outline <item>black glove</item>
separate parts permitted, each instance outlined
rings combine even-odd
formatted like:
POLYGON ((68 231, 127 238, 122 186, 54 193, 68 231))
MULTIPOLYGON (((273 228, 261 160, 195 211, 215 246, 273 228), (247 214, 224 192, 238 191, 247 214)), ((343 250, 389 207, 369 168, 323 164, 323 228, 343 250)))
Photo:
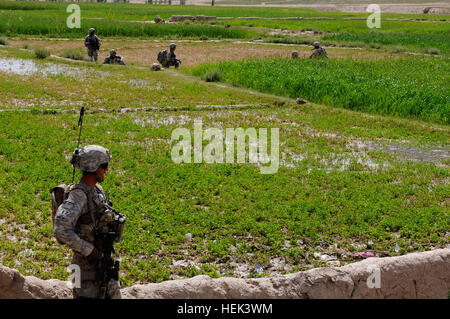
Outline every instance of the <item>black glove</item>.
POLYGON ((100 252, 94 247, 94 248, 91 253, 87 256, 87 260, 91 263, 93 264, 96 263, 101 260, 102 257, 100 252))

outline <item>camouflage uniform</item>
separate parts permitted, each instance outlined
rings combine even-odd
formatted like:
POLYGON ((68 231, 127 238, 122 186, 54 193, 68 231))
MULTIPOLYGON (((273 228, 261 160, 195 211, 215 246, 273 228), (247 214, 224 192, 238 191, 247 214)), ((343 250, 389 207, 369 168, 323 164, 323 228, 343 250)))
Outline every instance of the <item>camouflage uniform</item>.
POLYGON ((154 21, 156 23, 165 23, 165 20, 163 19, 159 16, 157 16, 154 21))
POLYGON ((120 64, 125 65, 125 63, 122 56, 118 55, 111 57, 111 54, 107 56, 103 62, 103 64, 120 64))
POLYGON ((98 36, 91 32, 94 29, 90 29, 90 34, 86 37, 84 43, 88 50, 88 55, 91 59, 91 63, 94 59, 97 63, 98 57, 98 49, 99 51, 101 45, 101 41, 98 36))
MULTIPOLYGON (((94 223, 99 231, 103 230, 111 220, 111 216, 105 212, 105 206, 108 202, 101 186, 97 184, 92 188, 81 179, 80 182, 71 186, 68 197, 59 207, 55 215, 54 232, 57 239, 70 247, 74 252, 72 264, 76 264, 80 267, 81 273, 81 288, 73 288, 73 294, 74 298, 99 298, 101 282, 98 277, 98 270, 101 268, 100 261, 91 263, 87 258, 95 248, 101 252, 103 243, 95 238, 94 227, 94 223)), ((117 299, 121 298, 120 289, 120 285, 118 281, 111 279, 108 284, 108 298, 117 299)))
MULTIPOLYGON (((175 52, 169 49, 164 51, 163 60, 159 62, 161 63, 162 67, 167 68, 168 68, 171 66, 175 66, 175 68, 178 68, 181 63, 181 61, 180 60, 176 58, 175 52)), ((171 43, 170 48, 176 48, 176 45, 171 43)))
POLYGON ((319 43, 320 42, 314 42, 314 47, 315 47, 314 51, 311 55, 310 58, 328 58, 327 53, 325 49, 326 48, 321 47, 319 43))

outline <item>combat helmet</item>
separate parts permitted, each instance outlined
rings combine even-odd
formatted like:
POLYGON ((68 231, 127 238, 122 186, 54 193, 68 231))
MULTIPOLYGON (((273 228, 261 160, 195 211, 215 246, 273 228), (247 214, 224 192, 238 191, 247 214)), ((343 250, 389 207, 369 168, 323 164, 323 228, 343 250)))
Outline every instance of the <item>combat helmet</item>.
POLYGON ((95 32, 95 29, 94 28, 90 28, 89 31, 89 33, 95 32))
POLYGON ((115 49, 111 49, 109 53, 111 55, 114 53, 116 53, 116 50, 115 49))
POLYGON ((320 43, 317 41, 316 40, 313 44, 314 47, 316 48, 320 47, 320 43))
POLYGON ((175 48, 176 48, 176 44, 175 43, 171 43, 169 47, 170 49, 175 48))
POLYGON ((80 170, 85 172, 92 173, 97 171, 101 164, 109 163, 112 158, 110 154, 109 150, 101 146, 95 145, 87 145, 80 149, 75 149, 73 156, 71 160, 71 164, 76 168, 80 170))

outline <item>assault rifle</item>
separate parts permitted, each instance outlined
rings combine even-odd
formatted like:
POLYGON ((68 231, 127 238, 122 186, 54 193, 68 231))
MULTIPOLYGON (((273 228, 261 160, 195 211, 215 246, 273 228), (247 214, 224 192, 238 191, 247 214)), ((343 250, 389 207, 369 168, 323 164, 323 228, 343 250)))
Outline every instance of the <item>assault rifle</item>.
POLYGON ((113 209, 110 205, 105 205, 106 209, 105 213, 113 213, 114 215, 113 221, 108 224, 108 232, 96 232, 96 239, 102 242, 102 254, 101 267, 99 273, 101 283, 99 295, 100 300, 108 298, 108 284, 111 279, 118 281, 119 277, 120 261, 118 260, 114 261, 113 256, 115 252, 114 247, 114 242, 120 241, 126 218, 126 216, 113 209))

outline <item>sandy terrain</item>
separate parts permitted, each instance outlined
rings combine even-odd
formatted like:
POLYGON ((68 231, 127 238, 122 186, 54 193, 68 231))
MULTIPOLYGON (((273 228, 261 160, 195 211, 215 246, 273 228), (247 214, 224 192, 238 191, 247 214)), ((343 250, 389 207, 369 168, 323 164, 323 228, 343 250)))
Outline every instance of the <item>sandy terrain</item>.
MULTIPOLYGON (((429 7, 433 8, 433 13, 438 14, 450 14, 450 3, 427 3, 423 4, 413 3, 391 4, 380 4, 380 8, 382 13, 401 13, 418 14, 422 14, 424 9, 429 7)), ((303 4, 297 5, 275 5, 278 7, 288 7, 305 8, 322 11, 330 11, 365 13, 368 6, 367 4, 315 4, 311 5, 303 4)))
MULTIPOLYGON (((247 43, 193 42, 177 41, 177 57, 182 60, 182 67, 186 67, 211 62, 238 60, 252 58, 281 57, 289 58, 293 50, 298 51, 300 58, 307 58, 311 53, 311 46, 289 45, 280 45, 257 43, 247 43)), ((152 63, 156 63, 156 57, 158 52, 168 47, 170 42, 144 41, 134 40, 130 41, 112 40, 104 39, 99 55, 99 61, 103 61, 104 57, 108 55, 110 48, 115 48, 119 55, 123 56, 126 62, 138 65, 150 66, 152 63)), ((22 47, 26 42, 31 48, 36 47, 47 47, 53 54, 58 55, 65 49, 70 48, 76 48, 81 49, 85 53, 82 40, 69 40, 65 41, 47 40, 16 40, 10 39, 10 44, 17 47, 22 47)), ((335 48, 327 47, 327 51, 330 57, 339 58, 368 59, 397 59, 402 55, 379 51, 371 51, 356 49, 335 48)))
MULTIPOLYGON (((450 2, 428 2, 424 1, 420 3, 381 3, 380 6, 382 13, 410 13, 412 14, 423 13, 424 8, 430 7, 434 8, 433 13, 442 14, 450 14, 450 2)), ((260 4, 252 6, 281 7, 286 7, 305 8, 323 11, 357 12, 366 13, 367 3, 360 4, 350 3, 345 3, 345 0, 342 0, 343 4, 326 4, 322 3, 310 4, 270 4, 262 5, 260 4)), ((210 5, 212 0, 187 0, 185 4, 192 5, 210 5)), ((145 3, 145 0, 130 0, 131 3, 145 3)), ((222 4, 220 0, 216 0, 216 5, 228 5, 226 4, 222 4)), ((238 5, 239 1, 234 1, 237 3, 231 5, 235 6, 238 5)), ((174 5, 179 1, 173 0, 174 5)), ((378 3, 375 0, 374 3, 378 3)))

